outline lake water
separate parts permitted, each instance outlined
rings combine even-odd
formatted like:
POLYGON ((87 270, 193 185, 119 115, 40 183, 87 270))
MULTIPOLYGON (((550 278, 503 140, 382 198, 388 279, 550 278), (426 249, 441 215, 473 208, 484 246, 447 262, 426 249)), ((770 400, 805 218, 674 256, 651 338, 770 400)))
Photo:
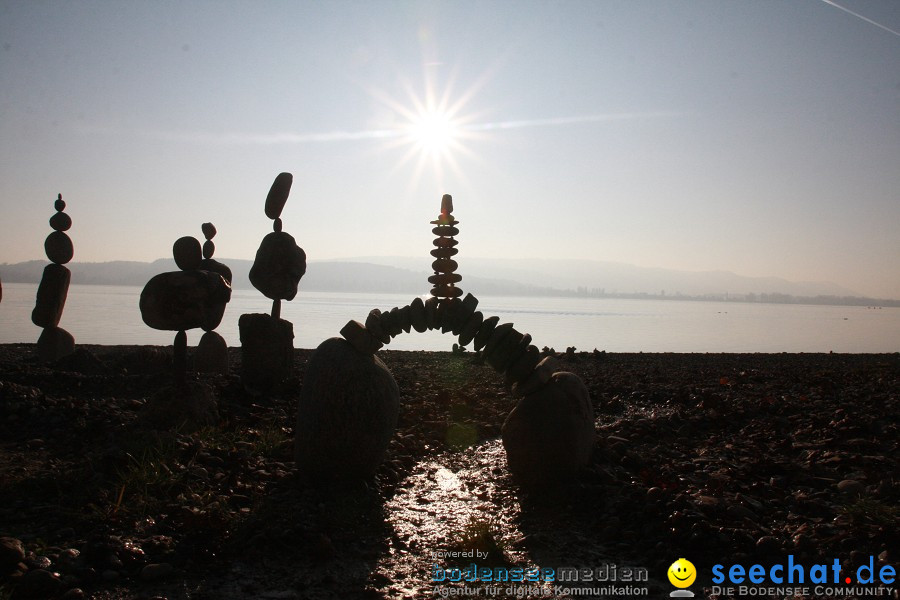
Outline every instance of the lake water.
MULTIPOLYGON (((561 351, 570 346, 589 351, 595 349, 617 352, 808 352, 875 353, 900 351, 900 308, 874 308, 834 306, 579 298, 480 297, 478 309, 488 316, 499 315, 501 322, 513 322, 518 331, 530 333, 539 348, 546 345, 561 351)), ((60 325, 73 334, 77 343, 171 345, 175 332, 153 330, 143 324, 138 307, 141 287, 72 285, 60 325)), ((313 348, 326 338, 335 336, 349 319, 364 322, 369 310, 406 306, 414 298, 410 295, 302 292, 291 302, 282 302, 282 318, 293 322, 296 348, 313 348)), ((37 285, 5 283, 0 308, 0 343, 35 342, 41 331, 30 321, 37 285)), ((235 290, 218 331, 231 346, 240 346, 237 320, 242 313, 269 312, 272 302, 254 290, 235 290)), ((413 331, 395 338, 385 349, 408 350, 449 350, 456 339, 433 331, 420 334, 413 331)), ((188 345, 195 346, 203 332, 194 329, 188 332, 188 345)))

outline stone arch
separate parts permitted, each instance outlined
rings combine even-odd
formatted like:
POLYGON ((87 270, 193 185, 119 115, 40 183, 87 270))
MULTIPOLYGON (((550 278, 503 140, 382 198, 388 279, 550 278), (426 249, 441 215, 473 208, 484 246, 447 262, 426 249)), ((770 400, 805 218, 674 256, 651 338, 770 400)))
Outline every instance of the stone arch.
POLYGON ((383 312, 374 308, 363 323, 351 319, 340 331, 342 338, 327 339, 310 359, 300 398, 295 449, 298 467, 308 475, 344 478, 372 475, 380 463, 394 430, 399 409, 399 389, 389 371, 375 353, 403 332, 437 330, 457 336, 461 347, 472 343, 475 351, 482 351, 486 362, 501 375, 514 396, 522 398, 504 422, 501 432, 510 470, 523 483, 542 484, 572 475, 589 461, 594 441, 593 409, 588 390, 577 374, 563 372, 554 356, 542 356, 529 334, 519 333, 511 323, 500 324, 498 316, 485 317, 477 308, 478 300, 470 293, 464 297, 415 299, 409 305, 383 312), (347 446, 361 443, 356 457, 347 455, 347 446), (394 384, 385 384, 385 376, 394 384))

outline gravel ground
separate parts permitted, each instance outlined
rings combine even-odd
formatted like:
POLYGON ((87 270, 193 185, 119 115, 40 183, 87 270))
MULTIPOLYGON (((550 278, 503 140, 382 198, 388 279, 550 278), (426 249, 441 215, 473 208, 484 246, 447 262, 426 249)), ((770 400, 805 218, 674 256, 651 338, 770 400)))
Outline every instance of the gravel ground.
MULTIPOLYGON (((339 489, 313 489, 295 478, 291 454, 294 414, 309 350, 296 350, 294 374, 271 398, 246 395, 237 377, 240 349, 231 349, 231 376, 193 376, 217 401, 217 417, 201 428, 168 430, 147 417, 147 402, 171 384, 169 348, 86 346, 51 369, 36 362, 34 344, 0 345, 0 548, 0 598, 419 598, 466 590, 461 584, 434 584, 435 569, 465 568, 473 560, 436 555, 442 552, 484 552, 480 565, 501 568, 616 566, 620 572, 647 569, 647 597, 665 597, 672 589, 665 577, 669 565, 682 555, 695 563, 700 576, 691 589, 700 597, 715 597, 710 576, 713 565, 794 563, 808 565, 841 561, 841 579, 861 565, 897 567, 900 484, 897 444, 900 355, 633 354, 571 353, 559 356, 563 367, 581 376, 592 394, 598 436, 592 462, 572 484, 539 490, 520 488, 507 474, 499 427, 516 402, 496 374, 473 354, 381 351, 401 390, 400 425, 375 480, 339 489)), ((546 582, 509 591, 471 583, 478 596, 575 597, 559 585, 546 582)), ((608 590, 581 597, 622 597, 622 593, 608 590)), ((892 591, 868 589, 897 600, 896 582, 892 591)))

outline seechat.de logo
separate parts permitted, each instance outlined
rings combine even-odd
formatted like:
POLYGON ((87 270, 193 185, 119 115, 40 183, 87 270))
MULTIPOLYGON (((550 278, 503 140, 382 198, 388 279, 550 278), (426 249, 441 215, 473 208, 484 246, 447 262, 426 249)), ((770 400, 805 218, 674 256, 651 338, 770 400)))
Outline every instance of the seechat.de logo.
POLYGON ((693 597, 694 593, 687 589, 696 580, 697 572, 695 567, 691 562, 684 558, 680 558, 672 563, 667 571, 668 578, 671 584, 678 589, 671 592, 669 597, 693 597))

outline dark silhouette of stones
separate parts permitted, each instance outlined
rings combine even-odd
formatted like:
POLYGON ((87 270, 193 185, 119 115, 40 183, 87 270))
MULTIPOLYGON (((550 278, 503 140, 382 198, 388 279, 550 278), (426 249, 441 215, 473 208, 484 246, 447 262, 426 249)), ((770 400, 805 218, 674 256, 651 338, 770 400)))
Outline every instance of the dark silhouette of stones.
POLYGON ((215 252, 215 243, 211 240, 206 240, 202 246, 202 255, 203 259, 211 259, 215 252))
POLYGON ((263 314, 243 314, 239 319, 239 328, 242 347, 241 380, 247 390, 258 394, 267 393, 272 390, 289 375, 293 362, 293 328, 291 322, 263 314))
POLYGON ((409 333, 411 329, 412 325, 411 316, 411 307, 408 305, 399 309, 397 313, 397 318, 401 328, 405 333, 409 333))
POLYGON ((306 270, 306 254, 296 243, 294 239, 290 234, 283 232, 273 232, 264 237, 258 250, 249 274, 250 280, 254 287, 267 297, 274 300, 292 300, 296 295, 299 282, 306 270))
POLYGON ((32 322, 39 327, 54 327, 59 324, 65 304, 71 276, 69 269, 59 264, 49 264, 44 269, 40 283, 37 290, 35 306, 32 313, 32 322))
POLYGON ((201 224, 201 230, 206 240, 212 240, 217 233, 217 228, 210 222, 201 224))
POLYGON ((411 325, 417 332, 421 333, 427 330, 426 308, 423 301, 419 296, 410 303, 410 313, 411 325))
POLYGON ((451 317, 451 332, 456 336, 460 335, 464 326, 468 322, 469 318, 473 315, 478 304, 478 300, 469 292, 456 307, 451 317))
POLYGON ((229 370, 228 349, 227 344, 223 337, 214 331, 207 331, 202 336, 194 353, 193 359, 194 369, 200 372, 208 373, 227 374, 229 370))
POLYGON ((520 378, 517 382, 512 385, 511 391, 514 396, 519 397, 535 392, 549 382, 555 372, 559 371, 559 362, 554 356, 545 356, 539 360, 537 366, 524 378, 520 378))
POLYGON ((453 326, 455 316, 458 312, 461 301, 457 298, 445 298, 440 301, 438 309, 438 317, 440 321, 442 333, 447 333, 451 331, 453 326))
POLYGON ((282 172, 277 176, 272 185, 267 196, 265 204, 265 213, 267 217, 274 220, 280 217, 289 195, 292 184, 293 178, 291 173, 282 172))
POLYGON ((399 411, 399 388, 391 373, 381 360, 370 354, 360 352, 344 339, 331 337, 319 346, 309 360, 300 395, 295 432, 295 457, 299 473, 311 480, 345 481, 371 478, 383 460, 387 447, 396 427, 399 411))
POLYGON ((383 327, 391 337, 395 337, 400 334, 402 330, 397 307, 394 307, 389 311, 382 313, 381 318, 383 327))
POLYGON ((437 226, 432 229, 432 233, 435 235, 447 237, 451 237, 455 236, 459 234, 459 229, 455 227, 451 226, 437 226))
POLYGON ((43 362, 54 362, 72 353, 75 347, 74 337, 67 331, 59 327, 54 326, 44 328, 37 342, 37 351, 39 359, 43 362))
POLYGON ((499 320, 498 316, 493 316, 483 320, 481 325, 473 340, 473 349, 477 351, 481 350, 487 342, 489 338, 492 334, 499 320))
POLYGON ((506 372, 505 383, 511 386, 526 380, 532 373, 541 360, 540 351, 536 346, 529 344, 521 354, 512 361, 506 372))
POLYGON ((483 320, 483 314, 479 311, 475 311, 468 319, 461 329, 459 336, 459 345, 464 347, 473 341, 475 336, 482 324, 483 320))
POLYGON ((196 270, 200 268, 200 264, 203 258, 200 242, 195 238, 191 236, 184 236, 175 241, 173 245, 173 256, 176 264, 182 271, 196 270))
POLYGON ((443 298, 457 298, 463 294, 463 290, 450 285, 446 286, 435 286, 430 292, 433 296, 443 298))
POLYGON ((215 329, 221 321, 226 305, 231 295, 231 287, 220 274, 210 271, 193 270, 168 272, 159 274, 150 279, 142 291, 139 304, 142 318, 147 325, 155 329, 178 331, 200 327, 207 331, 215 329))
POLYGON ((388 344, 391 338, 382 325, 381 315, 382 316, 380 309, 373 309, 368 316, 365 323, 365 329, 374 337, 384 344, 388 344))
POLYGON ((376 338, 367 328, 357 321, 351 320, 340 330, 340 334, 346 340, 359 352, 363 354, 373 354, 379 350, 383 345, 380 339, 376 338))
POLYGON ((67 234, 62 231, 53 231, 47 236, 44 246, 47 257, 51 262, 62 265, 70 262, 74 255, 74 249, 72 241, 67 234))
POLYGON ((19 539, 5 536, 0 538, 0 573, 6 574, 16 569, 17 564, 25 560, 25 549, 23 543, 19 539))
POLYGON ((437 313, 437 309, 439 302, 436 297, 430 297, 424 303, 426 311, 426 319, 427 329, 432 330, 438 327, 436 321, 437 313))
POLYGON ((150 397, 145 407, 138 416, 139 422, 158 430, 176 430, 182 433, 191 433, 207 427, 212 427, 218 424, 219 416, 214 390, 207 384, 196 382, 188 382, 180 385, 165 387, 150 397))
POLYGON ((54 204, 54 207, 56 211, 61 212, 65 210, 66 206, 65 200, 64 202, 61 194, 58 194, 58 197, 54 204))
MULTIPOLYGON (((525 339, 523 335, 512 327, 505 336, 504 334, 498 343, 491 348, 489 341, 485 349, 484 355, 488 364, 500 373, 504 373, 511 363, 513 359, 518 358, 518 354, 522 351, 519 347, 521 342, 525 339)), ((500 330, 499 326, 495 331, 500 330)))
POLYGON ((447 238, 438 238, 433 241, 433 245, 439 248, 452 248, 458 245, 458 240, 447 238))
POLYGON ((485 357, 491 355, 497 346, 509 333, 513 331, 513 323, 504 323, 504 324, 496 326, 488 338, 484 346, 484 353, 485 357))
POLYGON ((501 434, 510 470, 521 483, 531 485, 543 485, 570 478, 589 462, 595 439, 592 405, 587 387, 574 373, 558 372, 540 389, 522 398, 503 424, 501 434))
POLYGON ((283 224, 282 219, 278 218, 276 218, 273 222, 273 231, 276 232, 281 232, 283 229, 283 224))
POLYGON ((430 251, 430 253, 433 257, 438 258, 450 258, 458 254, 459 250, 456 248, 436 248, 430 251))
POLYGON ((232 282, 232 270, 224 264, 212 258, 204 258, 200 264, 199 269, 203 271, 210 271, 219 274, 230 285, 232 282))
POLYGON ((50 225, 53 230, 62 232, 70 229, 72 224, 71 217, 65 213, 61 212, 56 212, 49 220, 50 225))

